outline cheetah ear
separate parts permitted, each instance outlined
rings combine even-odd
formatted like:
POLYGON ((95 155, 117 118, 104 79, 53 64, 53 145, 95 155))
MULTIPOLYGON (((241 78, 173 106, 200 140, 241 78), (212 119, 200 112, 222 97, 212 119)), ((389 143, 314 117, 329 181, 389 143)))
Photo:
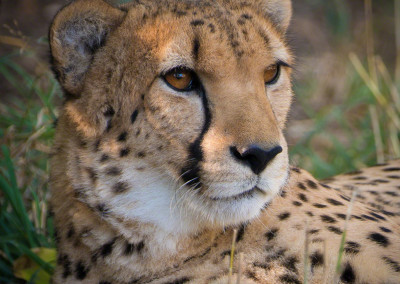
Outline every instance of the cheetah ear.
POLYGON ((290 23, 291 18, 292 14, 292 5, 291 0, 262 0, 261 6, 261 10, 264 11, 265 15, 276 27, 280 32, 285 33, 290 23))
POLYGON ((85 75, 89 68, 95 53, 104 44, 107 37, 123 20, 125 15, 123 11, 113 7, 101 0, 76 0, 59 11, 55 17, 50 28, 49 37, 53 69, 59 82, 66 92, 66 93, 78 98, 82 89, 85 75))

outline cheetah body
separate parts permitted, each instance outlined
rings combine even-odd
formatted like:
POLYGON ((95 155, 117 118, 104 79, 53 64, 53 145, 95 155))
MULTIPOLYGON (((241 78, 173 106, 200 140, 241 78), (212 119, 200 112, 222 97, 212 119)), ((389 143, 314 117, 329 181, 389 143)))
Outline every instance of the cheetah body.
POLYGON ((51 162, 51 199, 57 231, 58 260, 53 282, 60 283, 226 283, 228 279, 233 230, 237 230, 232 279, 240 278, 242 283, 303 283, 306 276, 309 283, 400 283, 400 162, 396 161, 352 175, 339 176, 325 184, 320 183, 304 170, 289 167, 286 143, 282 133, 291 101, 290 68, 292 57, 284 38, 291 14, 290 1, 267 0, 247 1, 154 1, 146 0, 119 7, 113 7, 100 0, 77 0, 60 11, 50 28, 50 43, 55 73, 66 94, 66 100, 61 110, 51 162), (198 84, 194 87, 183 91, 171 88, 164 75, 175 69, 192 71, 198 84), (278 145, 281 152, 262 164, 258 154, 245 155, 250 148, 264 153, 278 145), (270 66, 279 66, 275 79, 266 83, 263 79, 270 66), (335 273, 343 231, 346 231, 340 271, 335 273))

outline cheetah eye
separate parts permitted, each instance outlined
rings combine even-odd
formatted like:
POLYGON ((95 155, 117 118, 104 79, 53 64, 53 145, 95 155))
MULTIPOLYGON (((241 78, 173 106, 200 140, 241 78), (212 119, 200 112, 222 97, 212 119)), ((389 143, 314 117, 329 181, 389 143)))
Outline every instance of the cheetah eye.
POLYGON ((189 69, 182 67, 178 67, 168 71, 164 76, 163 74, 163 78, 168 85, 170 87, 175 90, 179 91, 184 92, 190 91, 194 89, 195 85, 196 76, 194 72, 189 69))
POLYGON ((270 85, 274 84, 278 80, 280 73, 280 64, 273 64, 266 69, 264 75, 264 81, 266 85, 270 85))

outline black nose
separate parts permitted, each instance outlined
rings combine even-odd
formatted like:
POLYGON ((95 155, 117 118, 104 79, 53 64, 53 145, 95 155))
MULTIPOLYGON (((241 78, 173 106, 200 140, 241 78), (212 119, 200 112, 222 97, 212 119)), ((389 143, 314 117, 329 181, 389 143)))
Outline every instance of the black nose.
POLYGON ((233 156, 239 160, 248 164, 253 172, 256 174, 260 174, 266 167, 269 162, 277 155, 282 152, 282 146, 277 146, 268 149, 264 149, 257 145, 251 145, 240 153, 235 146, 230 147, 230 150, 233 156))

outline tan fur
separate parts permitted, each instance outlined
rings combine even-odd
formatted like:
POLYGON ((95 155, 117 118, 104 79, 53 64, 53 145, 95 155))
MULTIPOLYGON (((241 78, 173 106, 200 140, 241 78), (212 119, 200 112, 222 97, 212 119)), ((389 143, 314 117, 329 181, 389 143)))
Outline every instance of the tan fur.
MULTIPOLYGON (((154 1, 146 0, 115 8, 99 0, 77 0, 59 12, 51 26, 50 41, 55 72, 66 93, 66 100, 60 114, 51 165, 51 199, 57 230, 58 261, 53 282, 61 283, 227 283, 233 229, 239 229, 236 252, 244 253, 241 276, 242 283, 303 283, 306 274, 310 283, 332 283, 336 277, 335 269, 350 196, 355 189, 359 192, 348 224, 342 270, 336 275, 341 283, 397 283, 400 278, 399 161, 383 166, 365 170, 363 179, 348 175, 338 177, 327 186, 319 183, 303 170, 289 169, 286 143, 282 133, 291 101, 290 67, 282 65, 279 79, 274 84, 264 85, 264 71, 279 60, 291 65, 293 60, 284 39, 291 15, 291 1, 260 0, 254 1, 154 1), (196 72, 202 86, 190 92, 176 92, 161 79, 164 73, 181 65, 196 72), (253 144, 266 151, 280 145, 282 149, 259 174, 249 166, 249 161, 240 160, 232 149, 242 154, 253 144)), ((233 280, 238 276, 238 258, 236 253, 233 280)))

